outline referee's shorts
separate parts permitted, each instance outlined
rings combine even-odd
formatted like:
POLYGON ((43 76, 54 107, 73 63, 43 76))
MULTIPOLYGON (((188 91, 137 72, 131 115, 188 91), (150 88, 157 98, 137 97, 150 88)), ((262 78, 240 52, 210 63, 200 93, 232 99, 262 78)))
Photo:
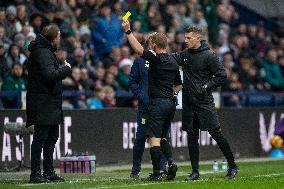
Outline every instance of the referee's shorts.
POLYGON ((153 98, 155 99, 150 99, 150 100, 146 122, 146 130, 148 137, 163 138, 169 137, 168 136, 169 130, 171 125, 171 121, 173 120, 176 108, 175 99, 173 98, 153 98))

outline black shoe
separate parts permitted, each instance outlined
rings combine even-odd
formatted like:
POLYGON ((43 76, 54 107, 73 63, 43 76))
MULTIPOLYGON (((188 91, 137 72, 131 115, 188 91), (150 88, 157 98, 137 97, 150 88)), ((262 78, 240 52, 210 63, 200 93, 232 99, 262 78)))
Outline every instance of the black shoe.
POLYGON ((199 173, 195 172, 193 172, 184 180, 186 181, 190 181, 188 182, 198 180, 200 179, 200 177, 199 173))
POLYGON ((54 172, 56 171, 54 171, 50 173, 45 173, 44 172, 43 177, 47 179, 51 182, 64 182, 65 180, 65 179, 59 176, 54 172))
POLYGON ((166 180, 167 176, 167 174, 163 172, 162 173, 156 174, 150 173, 148 179, 147 177, 146 181, 156 182, 160 182, 166 180))
POLYGON ((237 175, 239 170, 238 167, 233 167, 235 168, 229 168, 226 177, 225 175, 225 179, 234 179, 237 175))
POLYGON ((140 172, 131 172, 130 177, 130 178, 135 179, 139 179, 140 177, 140 172))
POLYGON ((39 172, 33 173, 30 175, 30 179, 29 183, 47 183, 50 181, 42 176, 40 170, 39 172))
POLYGON ((172 180, 176 177, 176 173, 178 169, 178 168, 176 164, 176 163, 173 162, 169 165, 167 175, 167 180, 172 180))

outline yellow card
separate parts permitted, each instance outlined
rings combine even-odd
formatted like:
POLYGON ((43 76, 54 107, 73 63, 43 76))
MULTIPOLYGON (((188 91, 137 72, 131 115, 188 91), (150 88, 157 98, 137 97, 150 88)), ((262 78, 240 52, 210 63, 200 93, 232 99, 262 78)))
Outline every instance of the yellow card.
POLYGON ((129 11, 125 12, 127 13, 121 18, 125 21, 131 16, 131 12, 129 11))

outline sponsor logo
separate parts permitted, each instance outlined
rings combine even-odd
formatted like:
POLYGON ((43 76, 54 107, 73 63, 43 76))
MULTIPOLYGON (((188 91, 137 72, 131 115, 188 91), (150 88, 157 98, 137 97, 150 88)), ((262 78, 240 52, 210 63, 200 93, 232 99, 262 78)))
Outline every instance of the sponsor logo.
MULTIPOLYGON (((271 139, 273 138, 275 130, 276 124, 279 122, 276 122, 276 112, 274 112, 270 115, 269 119, 265 120, 265 118, 264 114, 265 113, 259 112, 259 135, 262 148, 263 151, 265 152, 269 152, 272 148, 271 143, 271 139)), ((284 118, 284 114, 283 112, 280 116, 280 120, 284 118)))
MULTIPOLYGON (((171 124, 171 128, 169 132, 170 134, 171 144, 173 148, 187 147, 188 143, 188 139, 187 134, 186 132, 182 130, 182 124, 181 120, 176 122, 172 122, 171 124)), ((137 127, 138 126, 136 122, 123 122, 123 149, 133 149, 134 143, 136 137, 137 127)), ((216 141, 212 139, 211 135, 206 131, 202 131, 199 135, 199 142, 200 146, 215 146, 217 145, 216 141)), ((149 145, 146 140, 145 147, 145 148, 149 148, 149 145)))
MULTIPOLYGON (((33 135, 29 135, 29 140, 23 140, 27 143, 25 144, 19 135, 12 135, 8 134, 3 131, 2 132, 2 143, 1 158, 2 162, 8 161, 12 161, 15 156, 18 161, 20 161, 23 159, 25 155, 29 155, 30 158, 30 152, 29 154, 25 154, 26 149, 27 150, 31 151, 31 146, 33 139, 33 135), (20 149, 20 145, 21 143, 21 147, 20 149)), ((53 157, 56 161, 56 159, 60 159, 62 154, 64 154, 68 153, 68 154, 72 153, 72 149, 70 149, 70 145, 72 137, 71 138, 70 128, 72 125, 72 120, 70 116, 66 116, 65 118, 64 116, 64 125, 60 127, 59 128, 59 137, 55 146, 53 157), (63 132, 63 138, 61 138, 61 132, 63 132), (64 142, 64 145, 60 145, 60 144, 64 142), (63 149, 60 147, 64 146, 63 149)), ((16 120, 12 120, 8 117, 4 117, 4 119, 2 123, 5 124, 8 122, 12 122, 23 123, 23 118, 21 117, 17 117, 16 120)))

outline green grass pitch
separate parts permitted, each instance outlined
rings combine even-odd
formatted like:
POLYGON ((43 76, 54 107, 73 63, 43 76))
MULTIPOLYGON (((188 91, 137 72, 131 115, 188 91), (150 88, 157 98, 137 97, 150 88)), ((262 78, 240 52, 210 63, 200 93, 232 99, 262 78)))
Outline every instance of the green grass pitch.
MULTIPOLYGON (((167 181, 159 183, 147 182, 140 180, 134 180, 129 178, 130 166, 114 167, 108 167, 98 168, 97 172, 92 174, 68 174, 62 175, 66 178, 66 183, 40 184, 28 184, 29 172, 27 171, 23 172, 3 173, 5 172, 0 173, 0 189, 15 189, 19 188, 24 189, 48 189, 46 188, 71 189, 120 188, 135 189, 145 188, 154 189, 232 189, 284 189, 284 160, 255 160, 251 161, 239 161, 238 163, 240 170, 238 177, 234 180, 224 180, 223 178, 226 172, 214 173, 212 171, 212 163, 203 163, 200 168, 201 172, 201 178, 199 181, 191 182, 183 182, 190 170, 188 163, 179 163, 179 168, 176 179, 173 181, 167 182, 167 181)), ((150 165, 143 165, 142 178, 146 178, 151 170, 150 165)))

